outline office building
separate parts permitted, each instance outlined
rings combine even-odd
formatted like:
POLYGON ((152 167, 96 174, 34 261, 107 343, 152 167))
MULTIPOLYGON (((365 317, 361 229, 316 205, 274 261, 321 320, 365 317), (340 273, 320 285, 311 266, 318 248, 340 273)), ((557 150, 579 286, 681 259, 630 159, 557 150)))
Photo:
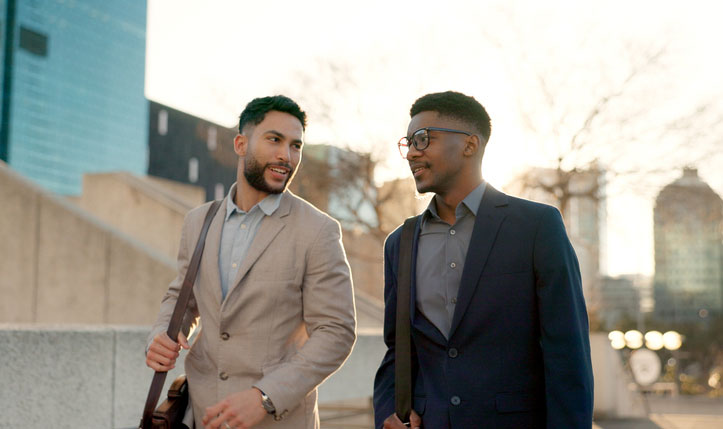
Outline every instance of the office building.
POLYGON ((686 168, 680 178, 663 188, 657 197, 654 212, 655 266, 654 286, 655 316, 661 320, 676 322, 703 321, 716 313, 720 314, 723 308, 723 200, 699 176, 695 168, 686 168))
POLYGON ((85 0, 0 0, 0 36, 2 40, 2 97, 0 137, 0 158, 17 171, 48 190, 61 194, 80 195, 83 173, 122 170, 145 175, 147 166, 148 103, 144 95, 146 27, 146 0, 99 1, 85 0))
POLYGON ((227 193, 229 188, 236 180, 236 170, 238 158, 233 148, 233 140, 237 133, 236 127, 228 128, 158 103, 151 101, 149 112, 148 146, 149 150, 148 175, 172 180, 183 183, 199 186, 206 190, 206 200, 221 199, 227 193))

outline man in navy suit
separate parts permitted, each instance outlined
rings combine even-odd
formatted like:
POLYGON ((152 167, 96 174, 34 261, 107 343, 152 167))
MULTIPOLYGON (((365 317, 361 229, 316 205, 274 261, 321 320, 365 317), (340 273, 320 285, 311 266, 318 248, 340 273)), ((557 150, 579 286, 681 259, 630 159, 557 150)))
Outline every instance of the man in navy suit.
MULTIPOLYGON (((407 136, 398 142, 403 156, 408 160, 419 193, 432 192, 436 194, 423 214, 418 217, 412 248, 410 305, 413 395, 411 426, 432 429, 515 428, 588 429, 592 426, 593 386, 587 316, 577 258, 567 236, 560 213, 557 208, 505 195, 482 180, 481 159, 490 134, 490 119, 483 106, 473 98, 457 92, 427 94, 413 103, 407 136)), ((385 245, 385 320, 384 337, 388 350, 375 377, 374 398, 376 428, 405 428, 394 410, 395 334, 397 283, 401 227, 388 236, 385 245)))

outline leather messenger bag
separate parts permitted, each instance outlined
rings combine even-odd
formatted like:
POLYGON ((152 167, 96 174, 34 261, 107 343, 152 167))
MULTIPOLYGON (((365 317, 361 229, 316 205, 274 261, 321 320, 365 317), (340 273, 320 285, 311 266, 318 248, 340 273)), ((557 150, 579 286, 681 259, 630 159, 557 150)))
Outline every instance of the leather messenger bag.
MULTIPOLYGON (((138 429, 188 429, 182 422, 187 408, 189 399, 186 375, 181 375, 174 381, 169 389, 166 400, 154 411, 164 385, 167 373, 156 371, 154 375, 149 391, 140 424, 138 429)), ((172 339, 177 339, 180 330, 183 317, 186 310, 197 274, 208 230, 211 222, 222 201, 214 201, 207 212, 201 232, 183 282, 166 334, 172 339)))

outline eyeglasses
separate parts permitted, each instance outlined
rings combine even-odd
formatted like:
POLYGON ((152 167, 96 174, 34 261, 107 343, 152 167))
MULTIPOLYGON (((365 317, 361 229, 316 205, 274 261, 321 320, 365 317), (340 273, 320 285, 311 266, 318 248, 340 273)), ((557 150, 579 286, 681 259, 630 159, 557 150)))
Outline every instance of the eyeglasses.
POLYGON ((398 141, 398 146, 401 156, 406 160, 410 147, 410 140, 415 149, 422 151, 428 147, 430 142, 429 131, 439 131, 463 134, 468 136, 472 136, 472 134, 464 131, 446 128, 430 127, 426 127, 418 130, 413 133, 411 139, 407 137, 403 137, 398 141))

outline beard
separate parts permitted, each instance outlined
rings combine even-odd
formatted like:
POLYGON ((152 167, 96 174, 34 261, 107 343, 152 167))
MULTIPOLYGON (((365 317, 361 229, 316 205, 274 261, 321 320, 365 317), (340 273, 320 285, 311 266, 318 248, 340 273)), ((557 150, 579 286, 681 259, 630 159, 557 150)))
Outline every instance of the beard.
POLYGON ((279 194, 285 191, 294 175, 295 171, 289 163, 279 163, 262 165, 251 155, 247 155, 244 164, 244 175, 248 183, 254 188, 262 192, 270 194, 279 194), (274 187, 269 184, 264 177, 264 173, 266 168, 275 165, 284 167, 290 170, 287 178, 281 187, 274 187))

